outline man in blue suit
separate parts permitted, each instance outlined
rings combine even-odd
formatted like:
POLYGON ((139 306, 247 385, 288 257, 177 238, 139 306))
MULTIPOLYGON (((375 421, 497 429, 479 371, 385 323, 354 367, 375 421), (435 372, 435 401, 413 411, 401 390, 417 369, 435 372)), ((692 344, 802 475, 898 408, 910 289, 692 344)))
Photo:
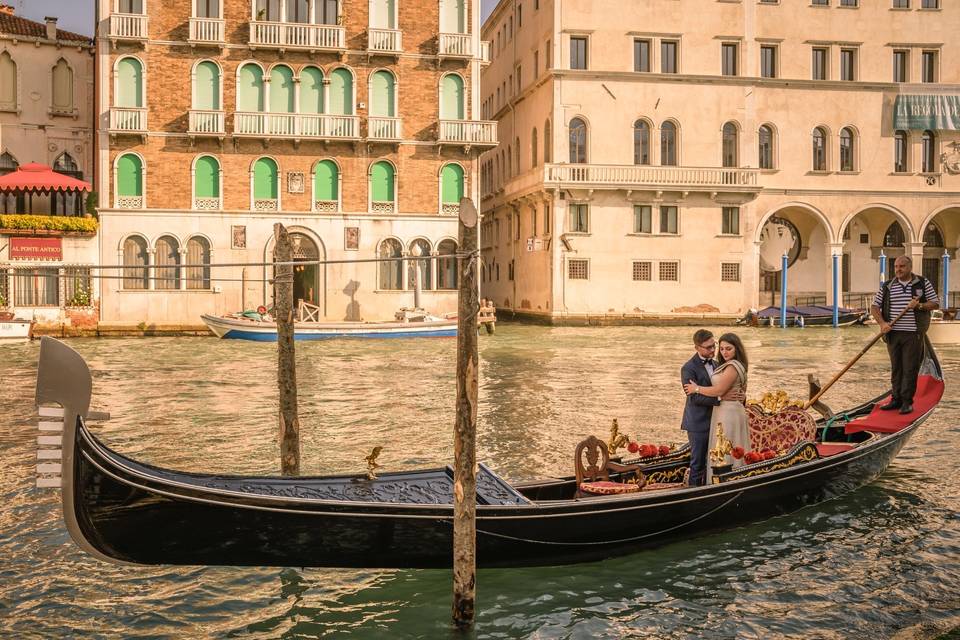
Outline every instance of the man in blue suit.
MULTIPOLYGON (((707 458, 712 411, 715 406, 719 405, 721 398, 709 397, 696 392, 687 396, 682 421, 681 428, 686 431, 691 451, 691 459, 689 479, 689 486, 697 486, 705 484, 707 458)), ((695 332, 693 339, 696 352, 691 359, 684 364, 681 370, 681 385, 693 380, 697 385, 711 386, 711 376, 714 370, 714 355, 717 347, 712 332, 704 328, 695 332)), ((743 400, 743 393, 736 392, 723 397, 724 400, 743 400)))

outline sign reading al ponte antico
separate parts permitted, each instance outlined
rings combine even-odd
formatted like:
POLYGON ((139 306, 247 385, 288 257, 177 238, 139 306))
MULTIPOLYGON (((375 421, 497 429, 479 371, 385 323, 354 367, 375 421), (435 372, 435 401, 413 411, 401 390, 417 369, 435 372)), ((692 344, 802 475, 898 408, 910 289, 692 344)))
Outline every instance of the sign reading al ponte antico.
POLYGON ((28 260, 48 260, 57 261, 62 260, 62 238, 56 237, 11 237, 9 243, 9 255, 11 259, 28 260))

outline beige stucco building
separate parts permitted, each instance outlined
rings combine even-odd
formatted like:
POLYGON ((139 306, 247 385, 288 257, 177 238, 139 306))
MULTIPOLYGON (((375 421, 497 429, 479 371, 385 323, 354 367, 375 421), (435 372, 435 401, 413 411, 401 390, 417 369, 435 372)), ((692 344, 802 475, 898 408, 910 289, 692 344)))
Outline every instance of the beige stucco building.
MULTIPOLYGON (((832 304, 832 255, 836 255, 843 304, 862 306, 878 286, 880 256, 912 255, 916 267, 942 288, 941 255, 956 257, 960 231, 960 55, 955 26, 960 23, 960 6, 931 0, 759 0, 618 2, 613 0, 502 0, 484 25, 482 38, 491 42, 491 65, 482 72, 483 117, 498 120, 501 145, 481 158, 483 288, 500 307, 554 321, 600 316, 611 319, 698 309, 733 314, 773 302, 780 254, 789 252, 788 287, 789 301, 832 304)), ((951 266, 951 290, 960 288, 960 269, 951 266)))

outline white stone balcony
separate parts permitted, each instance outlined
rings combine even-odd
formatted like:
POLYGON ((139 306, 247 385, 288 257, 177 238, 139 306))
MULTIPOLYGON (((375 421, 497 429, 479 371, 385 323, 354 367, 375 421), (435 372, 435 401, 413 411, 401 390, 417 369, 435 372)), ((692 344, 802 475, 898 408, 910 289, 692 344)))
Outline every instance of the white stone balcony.
POLYGON ((457 120, 440 120, 438 142, 442 144, 461 144, 469 147, 474 145, 494 147, 498 144, 497 137, 497 121, 489 121, 457 120))
POLYGON ((114 13, 110 15, 109 24, 109 37, 113 40, 146 41, 148 37, 148 15, 139 14, 114 13))
POLYGON ((368 29, 368 51, 375 53, 397 54, 402 52, 402 31, 394 29, 371 28, 368 29))
POLYGON ((373 140, 398 141, 402 139, 402 121, 400 118, 380 117, 376 117, 370 116, 367 121, 367 138, 373 140))
POLYGON ((341 51, 345 50, 345 31, 343 27, 336 25, 280 22, 251 21, 249 43, 251 47, 282 49, 332 50, 341 51))
POLYGON ((109 129, 110 133, 124 133, 145 134, 147 130, 147 110, 143 108, 119 107, 111 107, 109 129))
POLYGON ((359 117, 347 115, 309 114, 252 112, 236 112, 234 116, 234 134, 238 136, 265 138, 326 139, 359 139, 359 117))
POLYGON ((197 18, 191 17, 189 21, 189 42, 192 44, 204 44, 221 45, 225 44, 225 22, 223 19, 203 18, 197 18))
POLYGON ((469 58, 473 56, 472 47, 472 36, 469 34, 461 34, 439 33, 439 42, 438 55, 442 57, 448 57, 469 58))
POLYGON ((488 41, 480 41, 480 53, 479 57, 482 65, 489 65, 491 61, 491 43, 488 41))
POLYGON ((544 182, 550 185, 588 188, 639 189, 643 188, 656 189, 714 191, 760 191, 757 169, 704 167, 633 165, 567 164, 545 164, 544 169, 544 182))
POLYGON ((189 114, 188 133, 194 136, 223 136, 225 133, 225 113, 222 111, 200 110, 190 110, 189 114))

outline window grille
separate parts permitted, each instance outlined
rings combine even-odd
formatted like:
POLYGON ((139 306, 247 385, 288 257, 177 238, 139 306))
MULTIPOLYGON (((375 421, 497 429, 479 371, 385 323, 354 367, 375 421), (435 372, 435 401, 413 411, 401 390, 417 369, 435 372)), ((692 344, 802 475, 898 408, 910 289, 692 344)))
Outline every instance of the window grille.
POLYGON ((737 263, 721 263, 721 282, 740 282, 741 278, 740 271, 741 264, 737 263))
POLYGON ((568 263, 568 278, 572 280, 588 280, 588 260, 584 259, 571 259, 568 263))
POLYGON ((679 282, 679 262, 673 261, 668 262, 659 262, 659 281, 672 281, 679 282))
POLYGON ((652 281, 652 263, 648 261, 634 261, 632 265, 632 277, 633 281, 652 281))

